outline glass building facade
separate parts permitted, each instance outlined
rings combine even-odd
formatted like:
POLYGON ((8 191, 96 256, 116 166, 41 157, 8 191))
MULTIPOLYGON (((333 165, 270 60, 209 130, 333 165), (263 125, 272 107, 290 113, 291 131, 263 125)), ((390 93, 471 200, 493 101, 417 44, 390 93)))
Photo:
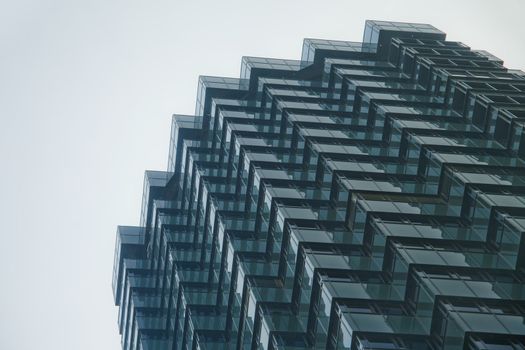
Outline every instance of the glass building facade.
POLYGON ((473 50, 463 43, 446 40, 446 34, 429 25, 367 20, 362 43, 305 38, 301 60, 243 57, 240 79, 200 76, 195 116, 173 115, 167 172, 147 171, 145 175, 140 227, 118 227, 113 278, 114 299, 119 308, 118 323, 123 349, 452 349, 525 349, 525 72, 505 68, 501 60, 485 51, 473 50))

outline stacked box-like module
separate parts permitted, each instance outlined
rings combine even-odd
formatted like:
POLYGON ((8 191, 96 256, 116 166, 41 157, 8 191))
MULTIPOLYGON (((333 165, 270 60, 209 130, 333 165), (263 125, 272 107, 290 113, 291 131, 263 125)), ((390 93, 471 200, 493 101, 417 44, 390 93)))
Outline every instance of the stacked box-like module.
POLYGON ((113 285, 123 349, 525 349, 525 159, 525 73, 505 68, 501 60, 487 53, 444 38, 445 34, 430 25, 366 21, 363 43, 305 39, 301 60, 243 57, 240 79, 200 76, 195 116, 174 115, 167 172, 146 171, 140 227, 118 227, 113 285))

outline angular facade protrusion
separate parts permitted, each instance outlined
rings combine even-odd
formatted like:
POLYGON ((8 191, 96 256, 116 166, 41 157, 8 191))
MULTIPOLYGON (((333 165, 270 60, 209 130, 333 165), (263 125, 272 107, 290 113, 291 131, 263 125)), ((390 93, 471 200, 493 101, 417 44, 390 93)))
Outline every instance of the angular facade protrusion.
POLYGON ((460 42, 446 41, 444 33, 429 25, 367 20, 362 43, 314 39, 304 39, 301 61, 246 57, 242 59, 240 79, 200 76, 195 116, 174 115, 167 172, 146 171, 140 227, 118 227, 113 283, 123 349, 492 349, 525 349, 525 133, 525 72, 506 69, 500 59, 482 50, 475 51, 460 42))

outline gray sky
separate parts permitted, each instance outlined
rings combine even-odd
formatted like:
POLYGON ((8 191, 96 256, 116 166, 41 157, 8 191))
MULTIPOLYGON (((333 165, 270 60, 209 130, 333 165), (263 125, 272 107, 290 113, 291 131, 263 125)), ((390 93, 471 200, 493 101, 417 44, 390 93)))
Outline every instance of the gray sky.
POLYGON ((476 49, 484 49, 503 59, 509 68, 525 69, 525 27, 523 23, 525 1, 444 1, 197 1, 146 1, 0 0, 0 216, 2 228, 0 232, 0 349, 120 349, 116 318, 117 309, 113 306, 111 280, 116 226, 138 224, 144 169, 165 170, 167 161, 171 113, 193 114, 198 74, 239 77, 241 55, 299 59, 303 37, 361 41, 365 19, 374 19, 429 23, 448 33, 448 40, 459 40, 476 49))

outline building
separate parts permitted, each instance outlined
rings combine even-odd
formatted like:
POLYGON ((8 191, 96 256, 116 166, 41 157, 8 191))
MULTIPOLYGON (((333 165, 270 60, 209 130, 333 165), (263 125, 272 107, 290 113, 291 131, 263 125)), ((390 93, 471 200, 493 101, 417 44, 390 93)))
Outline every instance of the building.
POLYGON ((501 60, 484 51, 473 50, 463 43, 445 40, 446 34, 429 25, 366 21, 363 43, 304 39, 301 61, 248 57, 242 59, 240 79, 200 76, 195 116, 174 115, 167 172, 146 171, 140 227, 118 227, 113 285, 123 349, 525 349, 525 133, 525 72, 505 68, 501 60))

